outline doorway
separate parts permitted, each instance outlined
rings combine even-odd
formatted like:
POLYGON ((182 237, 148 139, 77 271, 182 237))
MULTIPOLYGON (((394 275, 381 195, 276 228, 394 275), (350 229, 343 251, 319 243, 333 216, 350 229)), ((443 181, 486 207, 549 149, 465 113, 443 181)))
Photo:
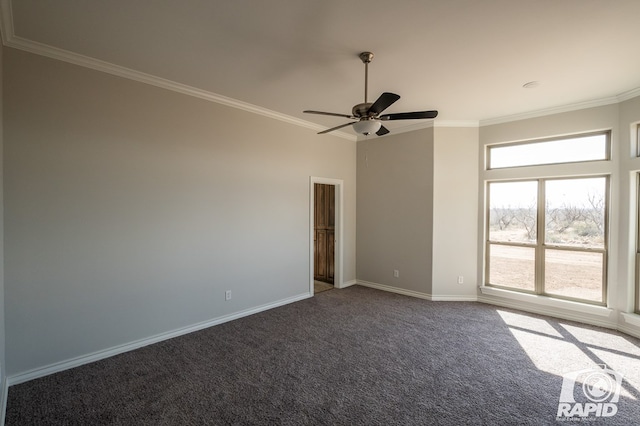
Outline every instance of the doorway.
POLYGON ((318 293, 322 291, 333 289, 335 269, 335 186, 330 184, 314 183, 314 293, 318 293))
POLYGON ((316 294, 316 287, 320 290, 324 289, 341 288, 342 280, 342 231, 343 215, 342 210, 343 202, 343 181, 338 179, 310 177, 310 284, 309 291, 311 295, 316 294))

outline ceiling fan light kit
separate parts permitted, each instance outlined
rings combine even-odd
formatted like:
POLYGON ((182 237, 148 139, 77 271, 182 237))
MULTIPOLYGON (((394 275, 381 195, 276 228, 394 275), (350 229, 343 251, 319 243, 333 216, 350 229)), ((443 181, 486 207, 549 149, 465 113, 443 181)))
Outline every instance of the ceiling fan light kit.
POLYGON ((398 100, 401 96, 389 92, 385 92, 373 103, 368 102, 368 65, 372 60, 375 55, 371 52, 361 52, 359 57, 365 66, 365 82, 364 103, 357 104, 352 109, 352 115, 311 110, 302 111, 306 113, 335 116, 352 119, 357 121, 346 123, 320 132, 317 134, 324 134, 351 125, 356 133, 367 135, 374 133, 380 137, 390 132, 380 121, 397 120, 432 119, 435 118, 439 112, 434 110, 414 112, 396 113, 380 115, 382 112, 398 100))
POLYGON ((364 120, 353 123, 353 129, 358 133, 365 135, 369 135, 369 134, 378 132, 382 126, 382 123, 378 120, 364 120))

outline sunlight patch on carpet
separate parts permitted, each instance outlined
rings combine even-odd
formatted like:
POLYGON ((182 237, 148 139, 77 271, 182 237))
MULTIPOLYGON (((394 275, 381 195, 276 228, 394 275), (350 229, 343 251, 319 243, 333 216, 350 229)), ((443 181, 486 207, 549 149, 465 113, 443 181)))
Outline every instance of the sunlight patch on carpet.
MULTIPOLYGON (((542 371, 561 376, 574 372, 596 368, 607 368, 622 375, 623 380, 619 395, 636 401, 640 392, 640 348, 622 335, 616 334, 582 325, 575 325, 546 320, 533 315, 496 310, 519 344, 536 367, 542 371)), ((578 376, 575 383, 582 383, 584 377, 578 376)))

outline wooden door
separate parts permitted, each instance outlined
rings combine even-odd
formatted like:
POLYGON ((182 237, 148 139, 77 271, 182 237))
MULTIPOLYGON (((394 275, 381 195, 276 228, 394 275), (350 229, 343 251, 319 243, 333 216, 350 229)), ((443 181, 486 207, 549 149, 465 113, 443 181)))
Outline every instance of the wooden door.
POLYGON ((334 257, 335 235, 335 185, 315 184, 314 191, 314 279, 333 284, 334 280, 334 257))

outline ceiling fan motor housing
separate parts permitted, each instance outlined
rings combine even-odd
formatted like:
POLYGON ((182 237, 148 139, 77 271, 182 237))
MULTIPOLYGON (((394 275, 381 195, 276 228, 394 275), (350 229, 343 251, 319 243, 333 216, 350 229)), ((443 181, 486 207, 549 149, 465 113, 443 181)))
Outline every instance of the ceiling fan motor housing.
POLYGON ((361 103, 354 106, 352 110, 352 115, 357 118, 366 117, 368 114, 370 108, 373 103, 368 102, 366 103, 361 103))

